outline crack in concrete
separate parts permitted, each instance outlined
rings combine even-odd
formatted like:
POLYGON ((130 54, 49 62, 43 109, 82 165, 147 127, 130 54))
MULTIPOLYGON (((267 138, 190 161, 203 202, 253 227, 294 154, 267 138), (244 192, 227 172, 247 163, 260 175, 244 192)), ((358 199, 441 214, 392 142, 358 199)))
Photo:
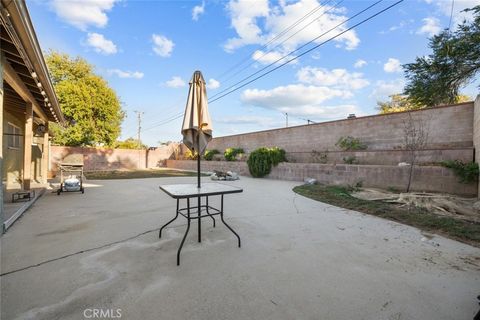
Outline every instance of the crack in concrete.
MULTIPOLYGON (((158 232, 161 228, 154 228, 156 229, 151 229, 121 240, 119 240, 99 246, 85 249, 55 258, 50 259, 34 264, 24 267, 2 273, 0 273, 0 278, 5 276, 27 270, 33 268, 39 267, 46 264, 57 261, 81 254, 101 249, 132 240, 149 233, 158 232)), ((268 214, 261 215, 238 217, 230 217, 230 219, 235 220, 240 220, 255 217, 255 218, 269 216, 273 216, 268 214)), ((300 212, 297 206, 296 201, 298 194, 295 193, 292 202, 297 214, 304 214, 304 212, 300 212)), ((176 228, 188 225, 186 223, 179 225, 170 227, 166 227, 165 229, 176 228)), ((290 215, 289 213, 285 215, 290 215)))
POLYGON ((293 201, 292 201, 297 214, 300 214, 300 212, 298 208, 296 203, 297 193, 294 193, 293 201))
MULTIPOLYGON (((53 262, 65 259, 70 257, 89 252, 105 248, 110 247, 114 245, 130 241, 146 234, 154 232, 158 232, 161 228, 155 228, 142 232, 130 237, 105 244, 99 246, 81 250, 73 253, 68 254, 55 258, 50 259, 31 265, 17 269, 5 272, 0 274, 0 277, 2 277, 22 271, 37 267, 53 262)), ((165 229, 175 228, 187 225, 183 224, 178 226, 166 227, 165 229)))

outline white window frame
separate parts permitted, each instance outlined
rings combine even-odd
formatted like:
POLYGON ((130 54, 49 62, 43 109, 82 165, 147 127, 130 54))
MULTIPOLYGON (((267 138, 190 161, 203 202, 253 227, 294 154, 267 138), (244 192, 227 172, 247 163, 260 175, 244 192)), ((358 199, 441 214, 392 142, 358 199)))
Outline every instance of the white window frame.
POLYGON ((7 148, 9 149, 18 150, 21 148, 21 144, 22 132, 20 127, 10 122, 7 122, 7 134, 8 132, 7 139, 7 148))

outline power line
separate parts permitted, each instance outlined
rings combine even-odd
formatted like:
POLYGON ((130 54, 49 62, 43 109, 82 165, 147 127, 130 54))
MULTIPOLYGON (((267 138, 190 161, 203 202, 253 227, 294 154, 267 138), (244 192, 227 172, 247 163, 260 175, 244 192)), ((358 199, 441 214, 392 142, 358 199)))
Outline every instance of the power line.
MULTIPOLYGON (((266 43, 260 47, 260 50, 265 48, 274 41, 281 37, 282 36, 300 23, 312 14, 319 10, 321 7, 325 5, 319 4, 319 5, 306 14, 291 25, 283 30, 273 38, 271 39, 266 43)), ((225 75, 236 69, 236 68, 240 66, 247 61, 251 59, 251 55, 256 51, 252 51, 251 53, 242 60, 217 77, 217 79, 220 79, 225 75)), ((333 0, 329 0, 327 3, 331 2, 333 0)), ((227 80, 229 79, 231 78, 227 78, 227 80)))
POLYGON ((147 128, 143 130, 143 132, 147 131, 162 125, 169 123, 182 117, 183 117, 184 113, 185 112, 181 112, 169 118, 164 120, 157 124, 147 128))
MULTIPOLYGON (((236 91, 257 80, 284 66, 289 63, 314 50, 326 43, 331 41, 343 34, 364 23, 370 20, 388 10, 395 6, 404 1, 405 0, 400 0, 363 20, 349 28, 343 31, 329 39, 328 39, 306 51, 292 58, 272 69, 249 81, 214 99, 209 102, 210 104, 236 91)), ((240 83, 251 77, 252 75, 242 80, 238 83, 240 83)), ((257 74, 259 72, 253 73, 253 75, 257 74)))
POLYGON ((285 39, 281 42, 277 44, 272 48, 265 52, 256 60, 254 60, 240 70, 234 73, 233 75, 226 79, 227 80, 228 80, 239 74, 243 71, 245 70, 263 57, 277 48, 296 35, 305 29, 313 23, 317 21, 323 16, 328 13, 334 9, 343 2, 345 1, 343 0, 338 1, 336 4, 325 11, 319 16, 314 19, 297 31, 285 39))
MULTIPOLYGON (((283 30, 273 38, 269 40, 266 44, 263 45, 260 49, 266 48, 266 47, 277 39, 280 38, 286 33, 299 24, 314 13, 320 9, 321 7, 326 5, 332 1, 333 0, 329 0, 324 5, 320 4, 294 23, 288 27, 283 30)), ((245 61, 250 59, 251 55, 249 55, 243 60, 242 61, 226 71, 216 78, 218 79, 222 77, 223 75, 227 74, 234 69, 245 62, 245 61)), ((323 14, 321 16, 316 18, 312 22, 321 17, 323 14)), ((339 1, 343 3, 344 0, 339 1)), ((287 40, 291 38, 290 36, 287 40)), ((300 31, 303 30, 302 28, 300 31)), ((269 50, 267 53, 270 52, 269 50)), ((252 53, 254 52, 253 50, 252 53)), ((162 122, 164 121, 159 121, 162 122)))
POLYGON ((300 120, 307 121, 307 123, 308 125, 312 123, 313 124, 318 123, 314 121, 309 119, 296 117, 296 118, 300 120))
MULTIPOLYGON (((166 120, 164 119, 161 120, 152 122, 147 125, 151 126, 155 126, 158 123, 164 122, 166 120)), ((178 110, 178 106, 175 107, 167 109, 168 110, 178 110)), ((167 112, 165 112, 162 111, 162 116, 167 112)), ((175 115, 171 115, 174 116, 178 113, 173 114, 175 115)), ((144 131, 143 129, 142 131, 144 131)))
POLYGON ((454 7, 455 0, 452 0, 451 10, 449 22, 448 31, 450 32, 452 20, 453 15, 454 7))
MULTIPOLYGON (((319 10, 323 7, 329 4, 333 0, 330 0, 323 4, 324 5, 320 4, 299 19, 288 27, 283 30, 273 38, 263 45, 260 49, 267 48, 267 46, 284 35, 302 22, 307 18, 319 10)), ((296 32, 288 37, 288 38, 279 43, 274 47, 263 54, 262 56, 270 52, 303 30, 321 17, 335 8, 345 0, 341 0, 332 7, 327 10, 296 32)), ((146 131, 156 127, 170 122, 175 120, 179 118, 181 114, 176 114, 178 115, 173 116, 173 119, 162 120, 141 131, 146 131)), ((220 77, 228 73, 245 62, 246 61, 251 59, 251 54, 242 61, 226 71, 220 77)), ((254 61, 247 66, 233 75, 234 76, 246 69, 257 61, 254 61)), ((214 98, 218 93, 212 96, 214 98)), ((226 92, 224 90, 219 93, 226 92)), ((227 80, 231 78, 230 76, 227 80)))
MULTIPOLYGON (((161 114, 162 116, 166 113, 171 110, 178 110, 178 103, 179 103, 184 99, 180 97, 174 102, 175 103, 170 104, 170 106, 164 110, 160 111, 162 112, 161 114)), ((154 121, 146 125, 148 125, 154 127, 155 127, 155 125, 159 123, 162 123, 166 120, 164 119, 163 119, 159 121, 154 121)), ((124 136, 129 137, 133 136, 132 130, 131 130, 127 132, 132 133, 124 136)), ((141 132, 148 130, 150 129, 142 129, 141 132)), ((178 115, 177 114, 176 112, 174 116, 178 115)))
MULTIPOLYGON (((217 96, 219 96, 243 82, 274 65, 280 61, 288 57, 293 53, 298 51, 306 46, 310 44, 344 24, 354 18, 361 14, 383 1, 384 0, 379 0, 374 3, 356 14, 347 19, 346 19, 330 29, 304 44, 298 48, 290 52, 259 70, 241 80, 236 83, 217 93, 210 99, 215 98, 212 102, 215 101, 217 96)), ((352 29, 351 27, 342 33, 342 34, 352 29)), ((298 56, 294 59, 288 61, 292 61, 296 59, 301 56, 298 56)), ((327 42, 331 40, 332 39, 328 39, 327 42)), ((318 45, 313 48, 319 47, 318 45)), ((322 44, 326 42, 324 41, 322 44)), ((277 68, 273 69, 276 70, 277 68)))
MULTIPOLYGON (((303 56, 325 44, 337 38, 343 34, 365 23, 379 15, 396 6, 405 0, 398 0, 398 1, 387 7, 366 18, 352 26, 330 38, 305 51, 279 65, 272 69, 249 81, 219 96, 208 102, 210 104, 222 98, 271 73, 275 71, 289 63, 303 56)), ((376 2, 360 12, 346 20, 332 29, 321 35, 313 40, 291 52, 297 52, 299 49, 321 37, 332 30, 336 28, 340 25, 348 21, 369 9, 384 0, 381 0, 376 2)), ((276 63, 281 60, 292 53, 290 53, 275 62, 247 77, 240 81, 236 84, 226 89, 226 90, 230 89, 236 85, 241 83, 276 63)), ((144 130, 148 130, 154 127, 166 124, 179 118, 183 116, 183 111, 176 116, 170 119, 165 120, 164 122, 144 130)))
MULTIPOLYGON (((220 92, 213 95, 210 99, 214 98, 232 88, 236 85, 263 71, 293 53, 297 51, 321 37, 343 24, 369 9, 383 0, 380 0, 362 11, 338 24, 338 25, 310 41, 270 64, 251 75, 245 78, 220 92)), ((297 26, 307 18, 331 2, 333 0, 330 0, 325 3, 319 5, 310 11, 291 25, 285 29, 267 43, 261 47, 261 49, 265 48, 275 40, 280 38, 289 31, 297 26)), ((286 39, 276 45, 275 47, 264 53, 264 55, 270 52, 303 30, 324 15, 332 10, 345 0, 341 0, 335 4, 335 5, 307 24, 286 39)), ((161 121, 142 131, 149 130, 157 126, 163 125, 180 117, 180 114, 173 116, 175 118, 171 120, 161 120, 161 121)), ((238 64, 226 71, 222 75, 226 74, 250 59, 250 55, 238 64)), ((257 61, 254 61, 234 74, 233 76, 235 76, 257 61)))

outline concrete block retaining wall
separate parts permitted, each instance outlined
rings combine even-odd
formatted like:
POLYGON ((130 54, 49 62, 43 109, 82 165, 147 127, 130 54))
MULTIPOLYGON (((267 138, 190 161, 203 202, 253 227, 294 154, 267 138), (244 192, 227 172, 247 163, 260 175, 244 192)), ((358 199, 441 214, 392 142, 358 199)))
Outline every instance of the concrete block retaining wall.
MULTIPOLYGON (((354 156, 359 164, 368 164, 397 165, 401 162, 410 162, 410 153, 405 150, 393 149, 395 150, 375 150, 353 151, 331 151, 321 152, 327 156, 327 162, 341 164, 344 158, 354 156)), ((427 164, 438 163, 447 160, 460 160, 464 162, 469 162, 473 161, 474 155, 474 148, 469 147, 467 148, 433 149, 421 150, 416 152, 416 163, 421 164, 427 164)), ((287 158, 289 162, 310 163, 316 163, 320 162, 318 158, 318 152, 316 156, 312 151, 307 152, 291 152, 287 153, 287 158)))
MULTIPOLYGON (((229 147, 242 147, 247 153, 261 146, 271 147, 276 146, 283 148, 287 152, 304 152, 332 150, 339 150, 334 146, 340 137, 351 136, 358 138, 368 146, 368 150, 389 150, 401 148, 404 142, 404 121, 408 119, 408 113, 400 112, 390 114, 370 116, 326 122, 315 124, 269 130, 214 138, 208 145, 208 149, 217 149, 222 152, 229 147)), ((420 110, 411 112, 413 119, 423 119, 429 131, 429 136, 427 149, 473 148, 473 142, 474 102, 469 102, 461 104, 420 110)))
MULTIPOLYGON (((229 147, 242 147, 247 153, 261 146, 278 146, 286 150, 289 162, 281 164, 273 169, 270 178, 302 181, 306 177, 313 177, 323 183, 352 184, 362 181, 367 186, 386 188, 390 187, 403 188, 408 178, 408 167, 397 167, 398 162, 408 162, 408 152, 401 149, 404 137, 403 128, 409 113, 399 113, 378 115, 326 122, 315 124, 255 132, 215 138, 209 144, 208 149, 217 149, 222 152, 229 147), (368 150, 349 152, 340 151, 334 145, 342 136, 355 136, 368 146, 368 150), (314 163, 313 151, 327 152, 328 164, 314 163), (343 158, 354 155, 360 164, 354 165, 344 165, 343 158)), ((425 150, 418 151, 417 163, 437 163, 444 160, 460 160, 467 162, 479 159, 478 153, 480 149, 480 111, 480 97, 474 102, 421 110, 412 112, 412 117, 423 119, 429 129, 429 142, 425 150)), ((187 149, 182 145, 168 145, 152 150, 131 150, 51 146, 51 168, 54 172, 57 165, 66 155, 75 153, 83 155, 86 170, 142 169, 166 166, 174 168, 195 170, 195 161, 173 161, 177 152, 184 153, 187 149)), ((424 191, 433 191, 472 195, 476 194, 477 185, 461 185, 449 169, 433 166, 417 166, 412 189, 424 191)), ((204 171, 220 170, 225 171, 232 170, 244 175, 249 175, 246 162, 202 161, 202 167, 204 171)))
MULTIPOLYGON (((299 163, 281 163, 273 169, 268 178, 298 181, 303 181, 306 177, 316 178, 320 183, 330 184, 353 185, 360 182, 366 187, 388 188, 393 187, 401 190, 405 188, 408 180, 409 167, 405 167, 382 165, 361 165, 331 164, 299 163)), ((461 184, 450 169, 436 166, 416 166, 414 170, 414 176, 411 189, 418 191, 435 192, 442 192, 470 196, 475 196, 477 192, 477 184, 461 184)), ((231 170, 245 176, 250 176, 246 162, 208 161, 203 161, 201 165, 201 171, 210 171, 217 170, 226 171, 231 170)), ((196 170, 196 162, 189 160, 167 160, 167 167, 188 170, 196 170)))
POLYGON ((58 165, 66 156, 76 154, 83 155, 84 165, 84 170, 89 171, 120 170, 131 169, 141 169, 161 167, 165 165, 165 160, 174 157, 175 149, 179 145, 168 145, 159 147, 154 150, 142 150, 120 149, 96 148, 53 146, 51 148, 51 170, 56 171, 58 165))
MULTIPOLYGON (((474 109, 473 120, 474 124, 473 135, 473 142, 475 150, 475 161, 478 163, 480 159, 480 95, 478 95, 474 103, 474 109)), ((478 188, 478 194, 480 198, 480 184, 479 184, 478 188)))

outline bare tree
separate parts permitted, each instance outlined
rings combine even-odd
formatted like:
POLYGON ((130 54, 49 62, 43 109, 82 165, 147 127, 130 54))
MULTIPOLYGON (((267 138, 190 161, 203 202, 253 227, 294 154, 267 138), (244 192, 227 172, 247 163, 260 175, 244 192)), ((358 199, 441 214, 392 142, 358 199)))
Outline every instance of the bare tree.
POLYGON ((411 112, 408 112, 408 118, 403 120, 404 146, 405 150, 409 152, 410 163, 409 174, 408 182, 406 192, 410 192, 411 184, 413 175, 413 171, 416 160, 417 155, 417 151, 425 148, 428 142, 429 130, 427 119, 424 119, 420 114, 414 118, 411 112))

